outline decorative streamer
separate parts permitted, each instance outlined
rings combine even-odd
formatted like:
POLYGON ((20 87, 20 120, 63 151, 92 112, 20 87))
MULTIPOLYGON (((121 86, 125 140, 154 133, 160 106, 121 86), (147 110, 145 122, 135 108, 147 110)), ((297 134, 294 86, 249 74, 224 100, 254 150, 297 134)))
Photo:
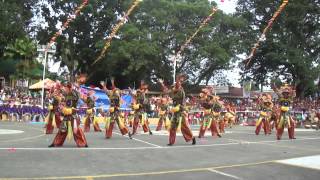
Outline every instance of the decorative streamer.
POLYGON ((50 40, 46 48, 46 50, 47 52, 49 48, 54 44, 56 40, 62 33, 62 32, 68 28, 70 23, 71 22, 79 15, 82 9, 88 5, 89 0, 83 0, 82 4, 76 8, 76 9, 72 15, 68 17, 68 18, 64 23, 61 29, 55 33, 53 37, 50 40))
POLYGON ((123 17, 121 19, 113 28, 111 33, 107 39, 102 51, 99 56, 92 64, 93 65, 95 64, 102 59, 105 55, 107 51, 111 44, 112 39, 114 38, 119 30, 125 23, 126 18, 132 13, 132 11, 144 0, 135 0, 131 6, 127 11, 123 17))
POLYGON ((212 11, 207 18, 203 21, 202 22, 198 28, 193 34, 193 35, 188 38, 185 43, 181 46, 179 50, 174 57, 173 61, 174 67, 173 66, 174 71, 173 75, 174 83, 175 83, 176 70, 177 62, 177 58, 181 56, 181 54, 184 50, 191 42, 193 39, 199 32, 204 26, 206 26, 211 19, 212 17, 218 10, 215 6, 214 8, 213 6, 212 11))
POLYGON ((289 0, 283 0, 282 4, 280 6, 271 19, 269 20, 268 24, 263 31, 258 40, 254 45, 252 49, 250 54, 246 60, 245 58, 246 67, 248 66, 256 52, 256 51, 259 46, 261 42, 265 41, 266 37, 266 34, 271 27, 275 20, 280 14, 286 6, 287 5, 289 0))
MULTIPOLYGON (((199 32, 204 26, 206 26, 211 19, 213 15, 217 12, 218 9, 215 7, 213 7, 211 14, 202 22, 198 28, 194 33, 193 35, 188 38, 186 42, 182 45, 179 51, 177 52, 175 57, 179 56, 190 43, 193 39, 199 32)), ((175 59, 176 61, 176 58, 175 59)))

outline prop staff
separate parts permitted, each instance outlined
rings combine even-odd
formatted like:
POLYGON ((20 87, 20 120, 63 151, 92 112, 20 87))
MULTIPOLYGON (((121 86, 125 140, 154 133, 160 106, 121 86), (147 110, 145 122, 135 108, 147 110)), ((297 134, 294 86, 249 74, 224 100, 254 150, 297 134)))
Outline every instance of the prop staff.
POLYGON ((273 16, 269 21, 268 24, 264 29, 258 40, 254 45, 249 56, 245 59, 244 63, 246 64, 245 66, 247 67, 251 61, 256 52, 256 51, 259 46, 261 42, 265 41, 266 37, 266 33, 269 31, 273 24, 275 20, 280 14, 286 6, 288 4, 288 0, 283 0, 282 4, 280 6, 273 16))
POLYGON ((102 59, 105 55, 107 51, 111 44, 112 39, 114 38, 119 30, 125 23, 126 18, 132 13, 132 11, 144 0, 135 0, 131 6, 127 11, 125 14, 121 19, 114 27, 112 30, 111 34, 109 36, 106 41, 103 49, 99 56, 92 64, 93 65, 95 64, 102 59))
POLYGON ((54 44, 56 40, 62 33, 62 32, 68 28, 70 23, 71 22, 76 19, 77 16, 79 15, 83 8, 87 6, 89 1, 90 0, 83 0, 82 4, 78 7, 76 9, 73 14, 74 15, 69 16, 67 20, 64 23, 61 29, 55 33, 53 37, 50 40, 47 46, 46 51, 54 44))
POLYGON ((213 6, 212 11, 208 17, 207 15, 207 18, 203 21, 202 22, 195 32, 192 34, 180 48, 179 50, 174 57, 173 61, 174 65, 174 75, 173 73, 174 83, 175 83, 176 72, 177 60, 177 59, 188 45, 189 45, 194 38, 204 26, 206 26, 208 23, 212 18, 212 17, 218 10, 215 6, 214 8, 213 6))

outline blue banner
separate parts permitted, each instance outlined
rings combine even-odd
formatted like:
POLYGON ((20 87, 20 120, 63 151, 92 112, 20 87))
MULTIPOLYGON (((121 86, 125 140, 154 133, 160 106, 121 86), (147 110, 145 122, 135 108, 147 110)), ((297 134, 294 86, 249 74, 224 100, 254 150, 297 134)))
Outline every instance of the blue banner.
MULTIPOLYGON (((95 92, 94 95, 96 100, 95 103, 95 107, 97 108, 101 108, 105 111, 108 111, 110 106, 110 102, 109 98, 104 91, 100 89, 96 89, 84 86, 81 86, 81 90, 79 90, 83 93, 91 90, 95 92)), ((131 110, 130 106, 132 101, 132 96, 130 95, 125 95, 121 96, 121 107, 120 105, 121 110, 131 110)), ((78 107, 80 107, 85 104, 84 103, 81 99, 78 104, 78 107)))

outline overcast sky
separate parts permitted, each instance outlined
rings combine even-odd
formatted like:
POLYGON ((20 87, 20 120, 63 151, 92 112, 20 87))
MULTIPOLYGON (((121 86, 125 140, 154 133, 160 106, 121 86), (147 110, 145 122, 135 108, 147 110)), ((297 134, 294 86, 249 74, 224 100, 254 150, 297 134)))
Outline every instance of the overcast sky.
POLYGON ((236 6, 237 0, 208 0, 210 1, 214 1, 218 4, 218 8, 222 10, 227 13, 231 13, 235 12, 235 8, 236 6))

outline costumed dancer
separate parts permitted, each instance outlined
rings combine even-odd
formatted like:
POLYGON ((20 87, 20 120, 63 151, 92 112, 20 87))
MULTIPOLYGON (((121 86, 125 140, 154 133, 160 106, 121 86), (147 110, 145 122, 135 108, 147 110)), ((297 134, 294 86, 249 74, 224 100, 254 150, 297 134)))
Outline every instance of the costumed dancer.
POLYGON ((152 132, 149 126, 148 118, 146 113, 148 105, 148 99, 146 98, 146 94, 148 90, 148 85, 143 82, 145 81, 141 81, 140 87, 138 90, 130 92, 133 95, 134 99, 133 98, 132 108, 134 111, 133 131, 132 132, 133 135, 137 133, 137 130, 139 126, 139 124, 141 124, 144 132, 147 133, 148 131, 151 136, 152 134, 152 132))
POLYGON ((265 135, 270 134, 271 134, 270 119, 271 119, 272 111, 273 107, 272 98, 269 94, 263 94, 258 98, 258 102, 260 109, 260 115, 257 121, 256 122, 256 127, 255 134, 258 135, 259 135, 262 125, 264 130, 265 135))
POLYGON ((58 128, 60 127, 61 121, 61 117, 59 109, 59 107, 62 97, 60 89, 61 88, 60 84, 56 83, 56 85, 51 89, 51 93, 49 95, 50 97, 49 101, 50 103, 48 107, 48 111, 49 111, 47 116, 45 119, 46 124, 45 125, 46 130, 46 134, 52 134, 54 130, 55 127, 58 128))
POLYGON ((204 115, 202 123, 200 127, 199 134, 198 138, 203 138, 207 129, 210 129, 211 131, 212 136, 216 136, 221 137, 221 136, 218 130, 218 123, 220 119, 220 112, 222 107, 218 97, 217 96, 213 96, 212 93, 213 89, 208 87, 203 89, 202 90, 200 94, 200 103, 203 109, 204 113, 204 115))
POLYGON ((76 109, 79 98, 79 93, 72 88, 72 84, 71 83, 67 83, 64 87, 64 97, 63 101, 64 105, 62 108, 62 112, 64 117, 59 130, 53 141, 53 143, 48 147, 57 147, 62 146, 66 138, 71 139, 73 135, 73 137, 78 147, 88 147, 84 132, 82 130, 76 120, 77 116, 76 113, 76 109))
POLYGON ((235 123, 236 110, 235 109, 234 105, 231 103, 229 103, 226 107, 226 112, 224 116, 224 124, 222 128, 221 126, 223 133, 225 132, 224 129, 225 126, 226 127, 232 128, 235 123))
POLYGON ((120 89, 116 88, 114 81, 114 79, 111 79, 112 85, 112 89, 110 90, 107 89, 106 84, 105 82, 100 82, 104 90, 108 96, 110 101, 109 118, 107 118, 106 126, 106 130, 105 137, 108 139, 112 137, 114 125, 116 122, 122 135, 129 135, 129 138, 131 138, 131 134, 128 129, 124 121, 124 117, 121 116, 120 107, 121 93, 120 89))
POLYGON ((159 119, 158 124, 156 130, 157 131, 161 131, 163 124, 165 125, 165 129, 168 130, 169 130, 170 123, 168 117, 168 98, 164 97, 161 97, 161 98, 157 100, 158 108, 158 113, 159 119))
POLYGON ((94 106, 95 108, 95 102, 94 91, 89 91, 87 95, 85 94, 84 93, 82 99, 83 99, 87 106, 86 114, 84 118, 84 132, 89 132, 90 130, 90 125, 92 122, 94 129, 95 132, 100 132, 102 131, 99 126, 99 124, 96 118, 95 117, 95 111, 94 106))
POLYGON ((294 121, 290 115, 290 107, 293 101, 293 99, 295 96, 295 90, 287 84, 281 86, 279 90, 274 84, 272 87, 274 91, 278 96, 279 97, 280 111, 280 116, 277 120, 277 125, 276 123, 277 131, 277 140, 280 140, 284 131, 285 126, 287 126, 288 130, 289 139, 295 139, 294 132, 295 125, 294 121))
POLYGON ((173 106, 171 110, 172 115, 171 117, 171 121, 169 133, 169 146, 172 146, 175 142, 177 129, 180 123, 181 123, 181 131, 186 142, 192 141, 193 146, 194 145, 196 144, 196 140, 192 133, 190 126, 189 128, 188 119, 188 114, 185 110, 184 105, 185 107, 185 92, 183 86, 182 88, 182 83, 188 78, 184 75, 178 75, 176 79, 176 82, 172 89, 169 89, 164 85, 163 80, 160 79, 159 82, 161 84, 163 92, 167 94, 171 97, 173 102, 173 106))

